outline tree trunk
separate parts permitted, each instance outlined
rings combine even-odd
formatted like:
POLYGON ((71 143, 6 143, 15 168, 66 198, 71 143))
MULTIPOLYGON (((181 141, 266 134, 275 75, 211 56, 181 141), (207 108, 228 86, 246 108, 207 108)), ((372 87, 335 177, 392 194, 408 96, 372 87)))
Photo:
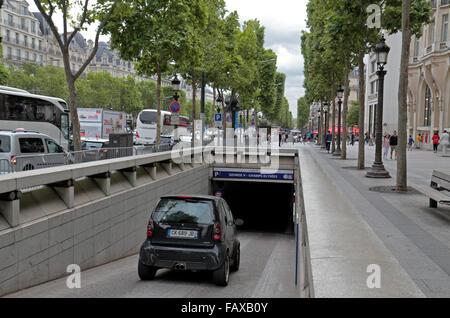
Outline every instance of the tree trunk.
POLYGON ((68 50, 61 50, 64 66, 69 92, 69 106, 71 122, 72 126, 73 142, 74 151, 81 151, 80 126, 79 118, 78 118, 76 93, 75 80, 72 74, 70 67, 70 63, 68 50))
POLYGON ((335 73, 333 69, 332 76, 332 137, 331 152, 334 153, 336 148, 336 142, 335 138, 336 134, 335 132, 336 122, 336 100, 335 73))
POLYGON ((358 57, 359 73, 359 102, 360 106, 359 113, 359 119, 358 123, 359 129, 358 155, 357 168, 361 170, 365 169, 365 145, 364 138, 365 116, 365 74, 364 69, 365 65, 364 60, 365 52, 361 50, 358 57))
POLYGON ((157 108, 157 120, 156 141, 156 145, 160 145, 161 125, 161 86, 162 76, 161 67, 162 66, 158 65, 157 72, 157 88, 156 92, 157 108))
POLYGON ((211 109, 212 115, 212 124, 211 124, 214 129, 215 127, 215 114, 216 108, 215 110, 216 96, 216 90, 215 83, 213 83, 213 96, 212 111, 211 109))
POLYGON ((343 110, 342 117, 342 131, 343 129, 342 147, 341 158, 345 160, 346 159, 347 159, 346 153, 347 139, 348 134, 347 129, 347 120, 348 108, 349 86, 349 82, 350 62, 350 58, 348 58, 346 62, 345 71, 344 93, 343 110))
POLYGON ((398 147, 397 174, 397 184, 396 186, 398 191, 407 191, 407 149, 406 151, 407 143, 407 99, 408 77, 408 68, 410 45, 411 40, 410 19, 411 0, 403 0, 402 5, 402 43, 401 64, 399 81, 398 100, 398 147))
POLYGON ((74 151, 81 151, 80 127, 77 109, 76 93, 75 82, 71 76, 67 76, 67 80, 69 91, 69 105, 71 121, 72 125, 73 141, 74 151))
POLYGON ((191 143, 192 147, 194 147, 195 137, 195 132, 196 108, 196 88, 197 90, 196 83, 195 72, 192 72, 192 91, 193 89, 192 96, 192 120, 193 124, 192 135, 192 139, 191 143))

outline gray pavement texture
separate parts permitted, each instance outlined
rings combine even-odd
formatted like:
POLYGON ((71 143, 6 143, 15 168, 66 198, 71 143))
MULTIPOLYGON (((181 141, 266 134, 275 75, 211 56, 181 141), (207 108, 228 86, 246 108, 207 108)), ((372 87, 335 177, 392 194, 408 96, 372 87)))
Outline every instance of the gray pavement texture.
MULTIPOLYGON (((319 187, 317 197, 322 197, 321 205, 326 207, 326 202, 337 200, 331 204, 347 202, 350 210, 358 212, 356 217, 363 220, 367 225, 370 232, 374 233, 385 248, 393 257, 414 284, 409 290, 418 291, 427 297, 450 297, 450 208, 441 205, 436 209, 428 208, 428 198, 420 194, 376 193, 368 189, 375 186, 390 186, 395 185, 396 172, 396 160, 386 159, 385 166, 393 178, 389 179, 372 179, 364 177, 366 172, 354 169, 342 169, 351 166, 356 166, 356 160, 331 160, 331 155, 319 147, 311 144, 302 147, 303 161, 307 161, 302 170, 306 185, 310 180, 304 175, 309 173, 310 178, 323 179, 320 174, 326 175, 334 187, 323 190, 319 187)), ((409 182, 418 184, 429 185, 433 169, 450 172, 450 158, 428 151, 416 150, 408 153, 408 168, 409 182)), ((353 226, 349 226, 347 235, 343 239, 354 237, 354 246, 357 250, 362 247, 363 242, 353 226)), ((311 228, 314 222, 309 220, 312 216, 310 209, 308 223, 314 270, 314 249, 315 235, 311 228)), ((374 157, 374 147, 366 147, 366 167, 370 167, 374 157)), ((357 145, 348 147, 348 158, 357 158, 357 145)), ((335 213, 342 213, 341 209, 335 209, 335 213)), ((320 292, 320 288, 316 288, 316 297, 320 292)), ((382 267, 382 275, 386 273, 382 267)), ((330 253, 337 250, 330 249, 330 253)), ((341 226, 338 231, 343 231, 341 226)))
POLYGON ((288 298, 297 298, 300 294, 294 283, 294 274, 295 254, 291 252, 295 249, 294 235, 272 233, 242 232, 239 236, 241 243, 241 265, 239 271, 230 274, 230 281, 228 287, 219 287, 214 285, 211 274, 207 272, 177 272, 166 270, 159 270, 154 281, 140 281, 137 274, 138 254, 81 272, 81 289, 69 289, 66 285, 66 278, 62 278, 5 296, 14 298, 29 297, 45 297, 49 298, 60 297, 93 297, 97 298, 110 297, 188 298, 288 298))

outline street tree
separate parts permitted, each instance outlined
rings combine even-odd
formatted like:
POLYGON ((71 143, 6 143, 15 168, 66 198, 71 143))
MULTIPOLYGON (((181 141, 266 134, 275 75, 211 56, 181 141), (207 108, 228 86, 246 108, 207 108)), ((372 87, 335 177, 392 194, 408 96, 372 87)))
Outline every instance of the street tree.
MULTIPOLYGON (((195 46, 198 38, 195 32, 196 23, 202 23, 204 14, 203 7, 203 1, 199 0, 190 1, 186 0, 123 0, 118 5, 118 9, 112 17, 106 31, 110 32, 112 48, 117 49, 122 57, 126 59, 136 61, 136 67, 139 73, 149 77, 157 74, 156 103, 158 119, 161 115, 161 85, 163 75, 171 69, 170 63, 175 64, 179 63, 190 54, 197 55, 195 46)), ((157 123, 156 142, 160 144, 161 123, 159 119, 157 123)))
POLYGON ((77 99, 75 83, 95 56, 98 49, 99 37, 104 30, 119 0, 100 0, 93 4, 89 4, 89 0, 45 0, 34 0, 35 5, 49 26, 52 33, 57 42, 61 52, 69 93, 69 106, 71 119, 73 130, 73 142, 75 151, 81 150, 80 131, 80 125, 77 110, 77 99), (79 32, 87 29, 87 27, 94 24, 98 24, 92 50, 89 53, 87 58, 78 70, 73 70, 71 66, 69 49, 72 42, 75 37, 79 32), (62 34, 56 25, 56 19, 62 18, 62 34), (81 12, 75 15, 74 12, 81 12))

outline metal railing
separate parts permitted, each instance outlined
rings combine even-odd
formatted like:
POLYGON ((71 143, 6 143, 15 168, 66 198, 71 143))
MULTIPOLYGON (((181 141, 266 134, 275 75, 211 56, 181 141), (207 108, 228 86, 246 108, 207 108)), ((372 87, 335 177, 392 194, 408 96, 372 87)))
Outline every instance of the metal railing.
POLYGON ((5 158, 0 161, 0 173, 3 174, 40 169, 53 167, 104 160, 122 158, 126 157, 144 155, 161 152, 169 151, 173 148, 168 144, 161 144, 163 145, 137 146, 132 147, 112 148, 92 149, 73 152, 51 154, 29 155, 25 155, 15 156, 11 162, 5 158))
POLYGON ((11 163, 8 159, 0 159, 0 174, 5 174, 9 173, 14 172, 14 170, 11 163))

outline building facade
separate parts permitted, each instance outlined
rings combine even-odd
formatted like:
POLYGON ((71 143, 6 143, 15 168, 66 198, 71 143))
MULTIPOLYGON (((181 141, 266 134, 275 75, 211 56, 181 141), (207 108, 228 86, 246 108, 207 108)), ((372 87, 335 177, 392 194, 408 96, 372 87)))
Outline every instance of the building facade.
POLYGON ((433 10, 430 24, 424 26, 423 33, 420 38, 412 37, 410 52, 408 100, 408 128, 410 134, 416 136, 420 133, 424 138, 424 143, 427 148, 432 148, 432 143, 431 138, 436 130, 441 134, 445 130, 450 131, 450 37, 449 30, 450 0, 435 0, 431 2, 433 10))
POLYGON ((5 0, 0 13, 0 33, 3 39, 2 43, 3 47, 3 54, 4 60, 10 64, 19 65, 25 61, 34 62, 38 64, 43 65, 47 63, 47 49, 46 40, 40 28, 40 23, 33 13, 28 10, 28 3, 24 1, 5 0))

